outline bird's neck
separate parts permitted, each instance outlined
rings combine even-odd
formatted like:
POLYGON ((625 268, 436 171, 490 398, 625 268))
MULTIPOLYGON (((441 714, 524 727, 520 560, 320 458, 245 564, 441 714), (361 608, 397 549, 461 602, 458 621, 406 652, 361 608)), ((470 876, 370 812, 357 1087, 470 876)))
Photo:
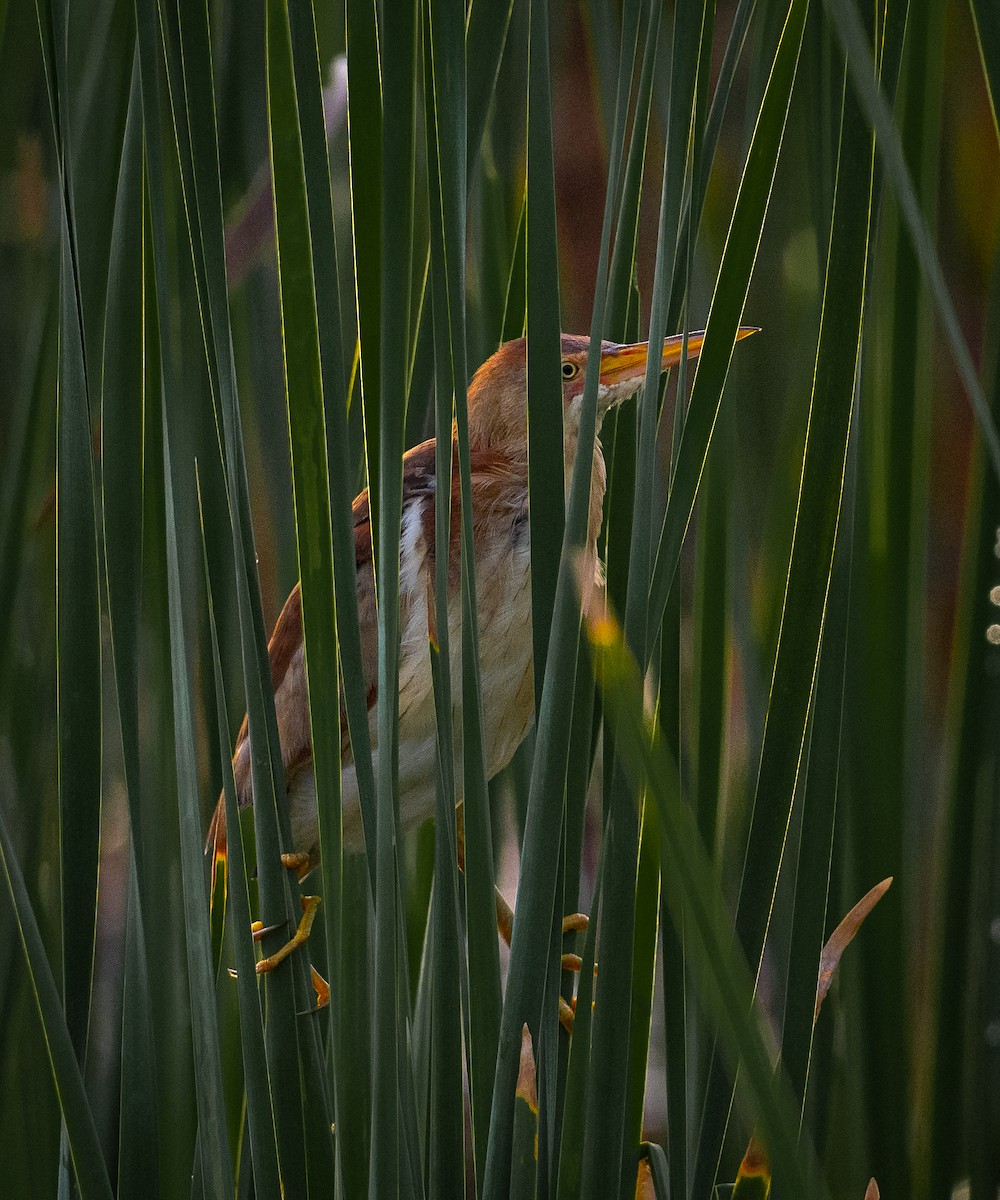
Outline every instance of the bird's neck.
MULTIPOLYGON (((607 472, 600 439, 600 427, 598 426, 594 443, 590 493, 587 540, 589 545, 594 545, 599 534, 603 518, 603 505, 607 482, 607 472)), ((569 504, 573 471, 577 453, 578 442, 575 431, 571 434, 567 434, 565 445, 565 493, 567 508, 569 504)))
MULTIPOLYGON (((595 440, 591 481, 589 514, 588 521, 588 544, 595 544, 600 531, 603 518, 603 505, 607 482, 607 472, 599 435, 595 440)), ((571 475, 568 480, 568 485, 571 481, 571 475)))
MULTIPOLYGON (((588 520, 588 544, 593 546, 599 534, 603 518, 603 505, 607 483, 607 471, 598 431, 594 444, 588 520)), ((529 474, 527 440, 518 446, 507 446, 500 450, 478 446, 474 448, 498 455, 505 461, 509 479, 516 488, 523 489, 524 502, 527 503, 529 474)), ((577 448, 577 439, 574 433, 567 431, 565 442, 564 476, 565 482, 565 500, 568 507, 577 448)), ((455 465, 457 471, 457 450, 456 446, 455 465)))

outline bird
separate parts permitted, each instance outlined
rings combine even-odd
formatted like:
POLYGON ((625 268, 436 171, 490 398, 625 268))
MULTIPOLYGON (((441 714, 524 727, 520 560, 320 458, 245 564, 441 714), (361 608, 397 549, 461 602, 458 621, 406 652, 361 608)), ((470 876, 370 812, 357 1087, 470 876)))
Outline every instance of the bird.
MULTIPOLYGON (((526 339, 504 342, 474 374, 467 392, 476 591, 486 767, 489 779, 506 767, 534 724, 534 693, 529 515, 526 339)), ((399 579, 399 802, 401 828, 412 828, 435 814, 437 734, 429 647, 434 623, 435 539, 435 439, 428 439, 404 454, 399 579)), ((313 771, 300 590, 296 584, 279 614, 268 648, 293 847, 281 860, 303 880, 319 863, 319 831, 313 771)), ((377 622, 369 497, 366 488, 353 501, 356 583, 364 678, 372 747, 376 746, 377 622)), ((597 429, 609 411, 641 390, 645 377, 650 344, 602 342, 598 360, 597 429)), ((563 334, 559 343, 567 498, 576 455, 590 342, 585 336, 563 334)), ((341 680, 340 721, 344 848, 350 852, 364 849, 357 775, 352 754, 341 680)), ((599 578, 597 542, 602 522, 607 475, 600 439, 595 437, 585 555, 599 578)), ((460 533, 457 517, 450 530, 448 615, 452 647, 461 646, 460 533)), ((239 807, 253 803, 249 731, 245 716, 234 748, 233 767, 239 807)), ((701 353, 704 331, 665 338, 660 353, 660 371, 701 353)), ((303 897, 304 915, 296 935, 276 954, 258 963, 258 971, 272 970, 307 937, 318 899, 303 897)), ((207 832, 206 851, 213 854, 213 869, 226 858, 226 811, 221 795, 207 832)), ((461 654, 451 654, 456 729, 460 729, 461 654)), ((498 927, 509 942, 512 913, 498 893, 498 927)), ((453 455, 452 512, 460 510, 457 456, 453 455)), ((455 780, 462 781, 462 741, 455 737, 455 780)), ((574 913, 563 929, 585 928, 586 918, 574 913)), ((738 339, 756 331, 742 326, 738 339)))

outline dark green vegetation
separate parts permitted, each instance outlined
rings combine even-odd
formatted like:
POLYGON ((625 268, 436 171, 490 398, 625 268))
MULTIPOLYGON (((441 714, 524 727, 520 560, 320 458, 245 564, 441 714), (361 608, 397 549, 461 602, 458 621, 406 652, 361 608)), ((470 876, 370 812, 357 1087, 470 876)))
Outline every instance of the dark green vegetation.
MULTIPOLYGON (((995 1199, 1000 1181, 1000 669, 998 133, 1000 26, 992 0, 774 0, 660 4, 647 0, 354 0, 202 4, 195 0, 0 1, 0 1193, 96 1197, 541 1196, 632 1197, 638 1170, 655 1195, 706 1200, 739 1176, 740 1195, 776 1194, 860 1200, 873 1174, 886 1197, 995 1199), (500 780, 484 779, 475 622, 463 621, 464 777, 456 780, 451 722, 440 720, 438 820, 403 838, 393 820, 394 767, 401 450, 458 422, 458 476, 469 481, 466 383, 499 341, 528 333, 537 733, 500 780), (573 563, 585 529, 589 471, 562 478, 558 329, 624 341, 707 326, 703 356, 605 423, 607 591, 615 618, 582 617, 573 563), (323 861, 306 888, 325 897, 308 951, 258 983, 248 923, 298 920, 299 890, 277 857, 289 838, 265 641, 281 601, 301 575, 323 861), (359 756, 367 854, 342 854, 336 678, 344 671, 350 732, 366 732, 349 502, 371 482, 382 654, 376 761, 359 756), (230 750, 244 710, 254 733, 254 795, 211 912, 203 835, 220 790, 237 829, 230 750), (846 952, 814 1027, 817 978, 825 939, 860 898, 888 875, 895 881, 846 952), (590 911, 579 978, 558 972, 562 913, 590 911), (518 901, 510 965, 493 930, 493 879, 518 901), (310 959, 331 979, 333 1005, 311 1016, 310 959), (457 871, 454 789, 465 794, 466 873, 457 871), (573 1039, 558 1024, 558 995, 580 988, 573 1039), (763 330, 733 351, 740 322, 763 330)), ((437 712, 451 712, 448 638, 434 652, 437 712)), ((476 611, 465 487, 461 603, 476 611)), ((581 436, 593 437, 596 385, 590 371, 581 436)))

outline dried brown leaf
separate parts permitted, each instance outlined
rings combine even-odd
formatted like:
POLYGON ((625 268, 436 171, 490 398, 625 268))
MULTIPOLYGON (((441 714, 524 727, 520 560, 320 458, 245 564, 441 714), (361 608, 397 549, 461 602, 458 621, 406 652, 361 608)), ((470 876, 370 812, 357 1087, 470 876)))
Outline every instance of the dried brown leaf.
POLYGON ((855 936, 866 918, 891 885, 893 877, 888 877, 871 889, 850 911, 838 925, 824 947, 821 957, 814 1012, 814 1024, 818 1017, 821 1006, 831 985, 833 975, 843 953, 855 936))
POLYGON ((516 1096, 527 1101, 533 1112, 537 1112, 537 1097, 535 1064, 533 1054, 533 1046, 528 1024, 523 1025, 519 1071, 516 1088, 516 1096))
POLYGON ((651 1170, 648 1159, 642 1157, 639 1161, 635 1193, 635 1200, 656 1200, 656 1193, 651 1170))

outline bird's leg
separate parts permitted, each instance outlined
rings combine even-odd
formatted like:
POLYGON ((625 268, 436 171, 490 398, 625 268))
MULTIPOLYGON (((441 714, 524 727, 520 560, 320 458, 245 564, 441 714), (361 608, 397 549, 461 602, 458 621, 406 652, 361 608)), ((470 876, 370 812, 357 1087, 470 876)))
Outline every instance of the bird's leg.
MULTIPOLYGON (((268 973, 274 969, 308 939, 321 900, 320 896, 302 896, 303 915, 293 936, 273 954, 257 962, 256 969, 258 974, 268 973)), ((304 853, 287 853, 281 855, 282 866, 295 871, 301 881, 309 869, 309 856, 304 853)), ((318 998, 315 1011, 328 1005, 330 1001, 330 987, 315 968, 311 967, 312 982, 318 998)), ((253 924, 252 938, 257 941, 280 927, 282 923, 265 927, 258 921, 253 924)))
POLYGON ((283 866, 290 870, 294 870, 301 882, 308 873, 310 859, 308 854, 303 852, 295 852, 293 853, 282 853, 280 859, 283 866))
MULTIPOLYGON (((508 946, 512 943, 513 912, 499 889, 495 887, 495 897, 498 932, 508 946)), ((589 920, 585 914, 577 912, 564 917, 562 923, 562 933, 583 932, 588 928, 589 920)), ((561 957, 562 970, 577 971, 581 969, 582 959, 577 953, 564 953, 561 957)))
MULTIPOLYGON (((303 915, 293 936, 273 954, 257 962, 256 969, 259 975, 273 970, 297 948, 305 943, 309 935, 321 898, 317 896, 303 896, 301 900, 303 911, 303 915)), ((255 941, 273 930, 274 926, 254 931, 255 941)))
MULTIPOLYGON (((511 945, 514 914, 499 888, 494 884, 497 927, 499 934, 507 945, 511 945)), ((578 912, 563 917, 561 933, 582 932, 588 928, 589 919, 585 914, 578 912)), ((459 805, 456 811, 457 829, 457 854, 459 869, 465 871, 465 850, 463 806, 459 805)), ((560 1021, 568 1034, 572 1033, 575 1010, 575 1000, 571 1003, 560 995, 560 1021)), ((563 971, 579 971, 582 966, 582 958, 576 953, 564 953, 561 957, 561 966, 563 971)))

